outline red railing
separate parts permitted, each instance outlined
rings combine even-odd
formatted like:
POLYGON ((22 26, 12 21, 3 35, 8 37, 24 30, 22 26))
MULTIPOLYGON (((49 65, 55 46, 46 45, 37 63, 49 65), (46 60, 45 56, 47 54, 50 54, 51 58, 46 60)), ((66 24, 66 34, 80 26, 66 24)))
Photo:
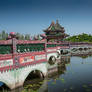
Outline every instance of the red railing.
POLYGON ((11 49, 12 49, 11 53, 7 54, 6 53, 0 54, 0 71, 5 71, 11 69, 13 69, 25 66, 39 63, 44 62, 46 62, 47 61, 46 56, 45 46, 46 40, 37 40, 33 41, 23 40, 17 40, 15 37, 8 40, 4 40, 0 41, 0 46, 4 46, 4 49, 7 45, 11 45, 11 49), (26 44, 37 44, 38 43, 42 43, 44 46, 44 50, 40 51, 29 52, 19 53, 17 51, 16 45, 19 44, 23 44, 21 45, 26 44))
POLYGON ((39 63, 46 62, 47 60, 47 53, 51 53, 56 52, 58 49, 63 48, 61 49, 65 48, 64 49, 69 47, 70 46, 68 45, 73 43, 65 42, 58 42, 60 43, 54 42, 47 42, 46 39, 40 40, 18 40, 14 37, 16 36, 12 36, 11 39, 3 41, 0 41, 0 45, 6 45, 4 46, 9 45, 11 45, 11 49, 12 49, 11 53, 7 54, 0 54, 0 69, 1 71, 6 70, 13 69, 25 66, 39 63), (22 52, 18 53, 17 51, 17 48, 16 47, 18 43, 19 45, 22 44, 22 45, 27 44, 38 44, 41 43, 44 45, 44 49, 42 51, 26 52, 20 53, 22 52), (55 47, 51 47, 47 48, 48 43, 49 44, 53 44, 51 45, 55 44, 55 47), (5 64, 9 64, 7 65, 5 67, 5 64))
POLYGON ((71 42, 68 44, 73 45, 92 45, 92 43, 86 42, 71 42))

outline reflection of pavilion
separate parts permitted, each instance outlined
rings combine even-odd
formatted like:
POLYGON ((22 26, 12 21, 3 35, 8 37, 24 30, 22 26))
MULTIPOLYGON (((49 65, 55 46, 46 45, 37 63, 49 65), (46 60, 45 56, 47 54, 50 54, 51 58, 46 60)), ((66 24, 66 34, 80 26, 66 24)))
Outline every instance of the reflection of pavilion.
POLYGON ((71 63, 70 62, 71 57, 69 56, 61 56, 61 63, 67 64, 71 63))
POLYGON ((66 69, 66 65, 65 64, 67 63, 63 62, 64 63, 60 64, 56 67, 57 69, 57 71, 52 73, 53 74, 49 74, 48 77, 50 79, 54 79, 59 78, 59 76, 65 73, 66 69))

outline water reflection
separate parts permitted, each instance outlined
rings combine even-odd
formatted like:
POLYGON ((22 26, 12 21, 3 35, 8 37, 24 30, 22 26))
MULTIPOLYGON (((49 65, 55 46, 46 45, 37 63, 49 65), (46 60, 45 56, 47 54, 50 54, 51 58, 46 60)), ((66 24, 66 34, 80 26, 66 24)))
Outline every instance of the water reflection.
POLYGON ((66 64, 66 70, 64 74, 60 75, 56 82, 56 84, 55 84, 53 88, 53 86, 52 83, 53 85, 53 81, 49 83, 48 87, 49 85, 50 87, 49 90, 49 92, 58 92, 56 91, 61 92, 92 92, 92 86, 90 86, 92 83, 92 76, 91 72, 92 68, 92 57, 89 57, 88 55, 88 57, 84 59, 81 57, 82 58, 78 57, 71 57, 71 61, 70 64, 66 64), (82 61, 84 64, 81 64, 82 61), (50 86, 50 85, 52 85, 52 86, 50 86))
POLYGON ((7 90, 3 88, 0 92, 92 92, 92 56, 84 56, 80 57, 79 55, 79 57, 73 56, 71 57, 67 57, 63 56, 65 57, 61 57, 61 61, 58 66, 57 68, 58 70, 59 71, 52 74, 49 74, 48 78, 43 79, 45 80, 39 78, 37 79, 38 78, 31 80, 30 81, 30 77, 28 81, 27 79, 26 81, 23 86, 24 87, 19 88, 15 90, 9 91, 10 90, 6 91, 4 90, 7 90))
POLYGON ((48 92, 47 89, 48 91, 47 84, 47 80, 45 79, 46 80, 35 79, 31 81, 32 82, 26 85, 25 83, 24 87, 23 92, 48 92))

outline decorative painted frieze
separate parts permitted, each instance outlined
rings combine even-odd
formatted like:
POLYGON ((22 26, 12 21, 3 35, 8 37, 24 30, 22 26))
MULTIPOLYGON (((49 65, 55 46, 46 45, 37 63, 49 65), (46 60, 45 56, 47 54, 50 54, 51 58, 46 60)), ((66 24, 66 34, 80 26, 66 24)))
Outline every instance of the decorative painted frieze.
POLYGON ((52 52, 57 51, 57 49, 47 49, 47 52, 52 52))
POLYGON ((0 60, 0 68, 10 66, 14 65, 13 64, 13 60, 11 59, 7 60, 0 60))
POLYGON ((44 54, 42 55, 36 55, 35 58, 36 62, 38 60, 41 60, 46 59, 46 55, 44 54))
POLYGON ((19 60, 20 64, 29 62, 33 62, 34 60, 34 56, 30 56, 26 57, 20 57, 19 60))

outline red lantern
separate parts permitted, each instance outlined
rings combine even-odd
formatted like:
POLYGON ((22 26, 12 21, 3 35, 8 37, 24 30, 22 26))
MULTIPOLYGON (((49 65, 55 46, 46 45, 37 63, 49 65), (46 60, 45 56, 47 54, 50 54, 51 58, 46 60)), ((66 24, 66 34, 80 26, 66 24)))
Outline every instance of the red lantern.
POLYGON ((15 35, 15 32, 10 32, 10 35, 15 35))

